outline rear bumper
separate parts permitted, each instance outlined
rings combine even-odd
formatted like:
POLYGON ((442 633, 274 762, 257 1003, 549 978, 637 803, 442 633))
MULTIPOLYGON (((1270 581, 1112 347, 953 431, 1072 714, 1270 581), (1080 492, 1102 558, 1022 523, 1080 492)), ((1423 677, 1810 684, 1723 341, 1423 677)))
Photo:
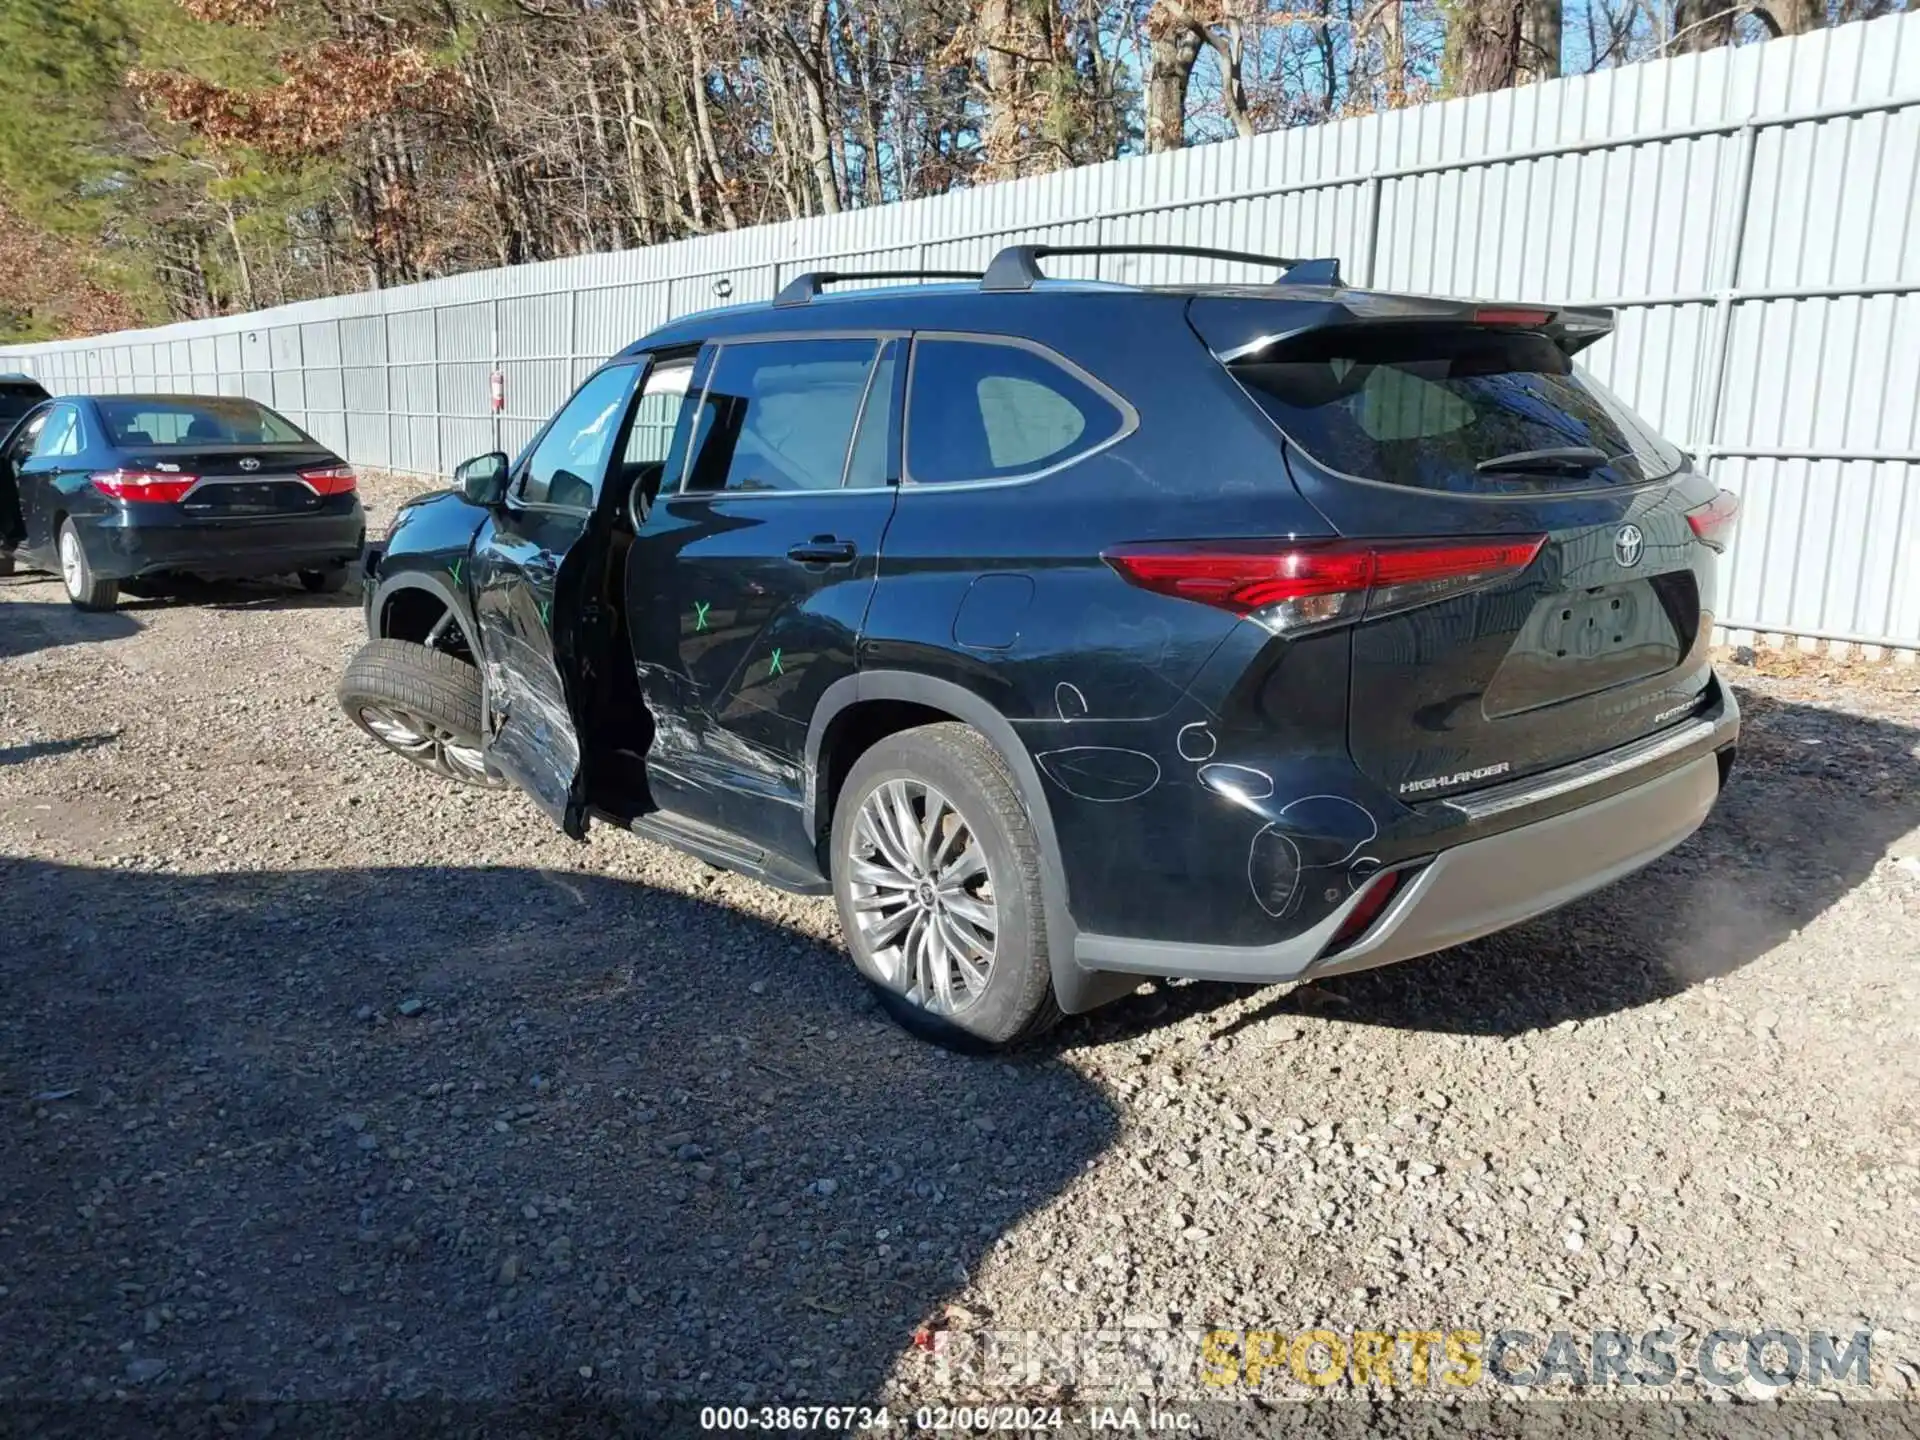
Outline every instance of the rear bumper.
MULTIPOLYGON (((1352 945, 1327 953, 1348 915, 1360 901, 1358 893, 1305 932, 1262 946, 1222 946, 1080 934, 1074 956, 1083 968, 1259 984, 1300 980, 1376 967, 1434 952, 1489 934, 1558 908, 1655 860, 1690 836, 1712 811, 1738 730, 1737 716, 1729 705, 1723 716, 1702 723, 1684 746, 1647 746, 1639 762, 1650 778, 1609 789, 1626 776, 1618 768, 1539 778, 1532 788, 1550 802, 1556 783, 1592 784, 1604 797, 1443 850, 1438 855, 1388 867, 1409 875, 1382 915, 1352 945)), ((1631 764, 1636 757, 1623 755, 1613 762, 1631 764)))
POLYGON ((74 518, 91 567, 100 578, 129 579, 162 572, 185 572, 217 578, 249 578, 357 564, 364 538, 364 515, 356 502, 349 510, 284 518, 264 517, 212 522, 155 523, 126 513, 74 518))

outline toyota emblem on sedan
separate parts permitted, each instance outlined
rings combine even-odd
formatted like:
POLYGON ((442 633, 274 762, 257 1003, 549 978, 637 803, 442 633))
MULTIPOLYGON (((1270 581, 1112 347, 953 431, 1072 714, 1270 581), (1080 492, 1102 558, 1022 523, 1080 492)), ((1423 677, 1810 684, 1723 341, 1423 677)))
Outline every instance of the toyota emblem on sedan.
POLYGON ((1627 524, 1617 532, 1614 543, 1614 554, 1619 565, 1623 568, 1631 568, 1639 563, 1644 546, 1644 535, 1637 525, 1627 524))
POLYGON ((250 457, 239 460, 239 468, 244 471, 251 472, 258 471, 261 463, 258 459, 250 457))

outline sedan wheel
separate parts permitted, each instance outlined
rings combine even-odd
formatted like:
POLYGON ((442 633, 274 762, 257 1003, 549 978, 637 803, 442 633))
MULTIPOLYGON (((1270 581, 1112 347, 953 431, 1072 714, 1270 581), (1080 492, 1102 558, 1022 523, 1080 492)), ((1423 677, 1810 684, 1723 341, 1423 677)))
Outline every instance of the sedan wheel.
POLYGON ((65 519, 60 526, 57 542, 57 551, 61 577, 70 601, 77 609, 89 611, 112 611, 118 603, 119 587, 117 580, 96 578, 73 520, 65 519))
POLYGON ((77 536, 70 527, 63 530, 59 538, 59 558, 62 578, 70 594, 79 594, 83 587, 85 574, 85 564, 77 536))

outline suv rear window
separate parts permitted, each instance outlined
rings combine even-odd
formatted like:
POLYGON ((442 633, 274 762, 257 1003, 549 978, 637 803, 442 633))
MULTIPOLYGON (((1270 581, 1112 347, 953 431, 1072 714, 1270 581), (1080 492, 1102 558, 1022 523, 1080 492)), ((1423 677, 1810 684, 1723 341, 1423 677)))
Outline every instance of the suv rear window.
POLYGON ((98 409, 115 447, 155 447, 218 444, 264 445, 312 443, 306 435, 285 419, 256 402, 240 398, 170 399, 146 397, 98 401, 98 409))
POLYGON ((9 428, 37 404, 47 398, 47 392, 36 383, 10 382, 0 382, 0 433, 9 428))
POLYGON ((1406 324, 1338 328, 1305 334, 1230 368, 1236 378, 1289 439, 1322 465, 1351 476, 1425 490, 1478 493, 1519 493, 1647 482, 1672 474, 1684 457, 1545 336, 1467 326, 1406 324), (1481 463, 1534 451, 1603 451, 1588 464, 1541 465, 1529 470, 1478 470, 1481 463))

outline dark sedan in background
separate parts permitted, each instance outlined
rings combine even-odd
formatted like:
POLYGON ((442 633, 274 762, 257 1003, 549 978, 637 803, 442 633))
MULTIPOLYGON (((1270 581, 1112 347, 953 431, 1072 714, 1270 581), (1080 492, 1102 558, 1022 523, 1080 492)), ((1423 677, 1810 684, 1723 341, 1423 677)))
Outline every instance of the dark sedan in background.
POLYGON ((0 491, 15 503, 0 506, 12 533, 0 536, 0 569, 16 556, 29 565, 58 571, 75 606, 95 611, 115 606, 121 581, 175 574, 243 579, 295 573, 312 592, 339 591, 354 572, 365 535, 355 474, 345 461, 271 409, 247 398, 211 396, 89 395, 51 398, 25 414, 0 446, 0 491))

